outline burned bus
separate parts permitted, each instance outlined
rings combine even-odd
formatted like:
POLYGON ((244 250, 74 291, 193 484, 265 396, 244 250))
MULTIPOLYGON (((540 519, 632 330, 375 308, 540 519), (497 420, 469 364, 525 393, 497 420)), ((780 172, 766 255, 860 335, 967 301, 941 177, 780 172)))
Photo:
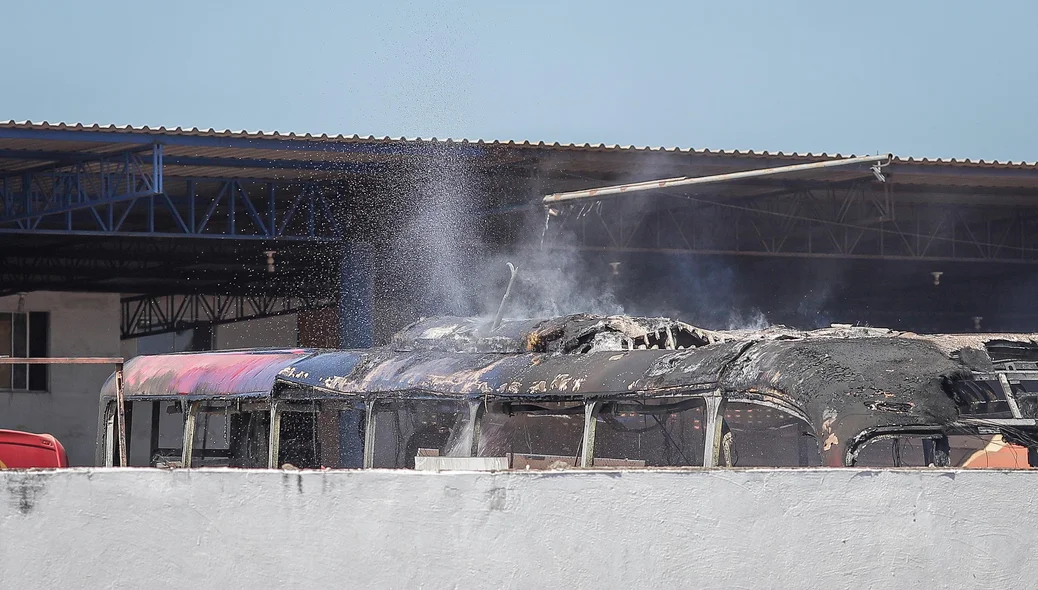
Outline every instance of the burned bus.
MULTIPOLYGON (((169 467, 467 469, 916 466, 1027 467, 1038 463, 1038 343, 1031 334, 926 335, 841 325, 807 332, 778 327, 757 331, 709 331, 670 319, 582 315, 502 322, 496 327, 480 319, 443 317, 419 321, 398 333, 388 346, 359 350, 278 349, 187 353, 137 357, 127 362, 121 375, 126 447, 131 465, 169 467)), ((112 466, 118 454, 119 376, 113 375, 101 392, 97 462, 112 466)))

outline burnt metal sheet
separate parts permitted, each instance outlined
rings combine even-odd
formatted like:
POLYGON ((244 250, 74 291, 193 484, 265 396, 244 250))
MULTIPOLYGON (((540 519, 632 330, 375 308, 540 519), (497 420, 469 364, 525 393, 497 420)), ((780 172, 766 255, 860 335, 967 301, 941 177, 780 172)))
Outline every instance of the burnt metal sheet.
POLYGON ((761 394, 782 398, 805 413, 816 432, 825 465, 842 466, 848 454, 853 455, 866 437, 882 429, 901 428, 936 432, 958 418, 958 408, 951 394, 955 382, 969 377, 969 372, 930 342, 917 339, 887 338, 846 338, 760 341, 750 347, 726 369, 721 381, 725 394, 761 394))
POLYGON ((500 353, 559 352, 563 353, 608 350, 634 349, 640 346, 664 348, 699 346, 726 340, 722 333, 701 329, 673 319, 624 316, 603 316, 587 314, 574 314, 546 319, 505 320, 497 329, 490 329, 486 319, 466 317, 438 317, 421 320, 397 332, 391 346, 398 351, 433 350, 448 352, 493 352, 500 353))
MULTIPOLYGON (((184 354, 134 358, 126 364, 126 398, 146 396, 310 396, 380 398, 431 396, 509 400, 585 400, 722 394, 727 400, 763 403, 804 419, 814 430, 826 465, 851 464, 857 451, 870 437, 896 433, 938 437, 966 416, 992 417, 1005 412, 1007 398, 997 380, 979 373, 998 363, 1030 361, 1035 355, 1035 335, 924 335, 838 325, 809 333, 778 327, 760 331, 708 332, 670 319, 580 315, 557 318, 510 321, 491 331, 483 318, 435 318, 418 322, 399 333, 390 346, 363 350, 310 351, 301 349, 184 354)), ((1027 415, 1038 415, 1035 375, 1018 371, 1005 383, 1027 404, 1027 415)), ((114 395, 114 383, 110 379, 101 394, 114 395)))
POLYGON ((417 392, 447 396, 477 397, 490 394, 503 399, 591 398, 673 394, 714 390, 724 367, 739 355, 747 343, 722 343, 683 351, 663 350, 604 351, 570 355, 542 353, 515 355, 447 353, 437 351, 389 352, 329 351, 302 360, 283 370, 277 379, 288 385, 317 388, 332 393, 385 397, 417 392))
MULTIPOLYGON (((195 397, 223 396, 230 397, 269 396, 278 372, 314 352, 304 349, 267 350, 191 353, 139 356, 126 361, 123 371, 124 393, 127 399, 176 396, 195 397)), ((116 394, 114 373, 102 387, 101 398, 114 398, 116 394)))
POLYGON ((995 378, 967 380, 956 382, 953 389, 953 397, 959 405, 960 415, 965 416, 987 418, 1013 418, 1008 400, 997 377, 995 378))
POLYGON ((402 329, 393 338, 391 346, 394 350, 403 351, 434 350, 448 352, 480 352, 519 353, 526 352, 525 338, 543 319, 505 321, 498 329, 491 331, 487 330, 487 322, 484 318, 441 316, 421 320, 402 329))
POLYGON ((311 387, 331 393, 381 398, 421 393, 444 396, 477 397, 488 395, 498 399, 588 399, 702 394, 720 390, 727 399, 764 401, 806 419, 816 432, 823 457, 828 465, 840 465, 871 434, 881 429, 905 427, 935 433, 958 418, 958 406, 951 394, 955 382, 969 377, 968 371, 931 343, 921 339, 869 338, 783 339, 723 342, 685 350, 650 350, 606 351, 583 354, 473 354, 432 351, 396 352, 326 352, 304 359, 283 370, 277 380, 299 387, 311 387))

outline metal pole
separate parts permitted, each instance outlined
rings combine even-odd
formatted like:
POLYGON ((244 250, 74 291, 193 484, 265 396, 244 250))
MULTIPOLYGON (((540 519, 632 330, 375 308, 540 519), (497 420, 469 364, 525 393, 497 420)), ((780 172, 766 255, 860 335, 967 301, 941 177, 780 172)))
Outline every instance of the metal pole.
POLYGON ((481 422, 485 407, 483 400, 474 400, 469 402, 469 419, 472 426, 472 438, 468 452, 468 457, 479 457, 479 445, 481 433, 481 422))
POLYGON ((597 420, 601 405, 601 401, 591 401, 585 403, 585 410, 582 452, 580 459, 580 467, 587 468, 593 466, 596 434, 597 420))
POLYGON ((1004 373, 999 373, 998 376, 1000 384, 1007 401, 1008 406, 1012 414, 1013 418, 1023 418, 1021 411, 1015 398, 1015 394, 1012 389, 1012 387, 1004 373))
POLYGON ((704 432, 705 438, 704 456, 703 467, 717 467, 720 462, 720 458, 722 435, 722 424, 724 412, 724 400, 719 391, 716 395, 705 398, 706 423, 704 432))
POLYGON ((121 362, 116 364, 115 379, 117 404, 119 452, 120 467, 128 467, 127 446, 125 404, 125 398, 123 390, 123 365, 121 362))
POLYGON ((882 156, 866 156, 770 168, 766 168, 699 177, 679 177, 620 185, 551 194, 544 196, 542 202, 545 206, 583 199, 593 199, 627 193, 672 187, 706 184, 781 174, 857 164, 874 163, 878 165, 884 165, 892 159, 892 155, 882 156))
POLYGON ((510 277, 503 297, 491 328, 492 330, 496 330, 500 325, 502 321, 506 303, 507 303, 512 287, 517 275, 518 270, 511 262, 507 263, 510 273, 510 277))
POLYGON ((151 426, 149 450, 149 466, 157 455, 160 441, 161 402, 153 401, 151 404, 151 426))
POLYGON ((116 429, 115 424, 116 418, 111 409, 111 404, 109 404, 105 412, 105 429, 104 460, 103 465, 106 467, 114 467, 114 450, 116 434, 116 429))
POLYGON ((120 368, 125 359, 118 357, 18 357, 2 356, 0 359, 0 365, 17 365, 21 364, 32 365, 83 364, 113 364, 120 368))
POLYGON ((193 459, 195 430, 197 413, 201 402, 188 403, 185 409, 184 424, 182 459, 182 468, 191 468, 193 459))
POLYGON ((375 400, 371 399, 365 403, 365 438, 364 442, 363 469, 368 469, 373 468, 376 437, 376 430, 377 420, 375 404, 375 400))
POLYGON ((280 437, 282 409, 277 401, 271 402, 270 417, 270 427, 268 445, 268 468, 279 468, 278 464, 280 452, 280 437))

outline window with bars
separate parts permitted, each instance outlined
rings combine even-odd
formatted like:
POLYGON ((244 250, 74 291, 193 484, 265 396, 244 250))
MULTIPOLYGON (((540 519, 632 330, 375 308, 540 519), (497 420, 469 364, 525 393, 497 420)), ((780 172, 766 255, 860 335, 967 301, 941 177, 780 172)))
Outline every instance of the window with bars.
MULTIPOLYGON (((24 358, 29 357, 48 357, 49 314, 45 312, 12 313, 0 312, 0 357, 24 358)), ((0 364, 0 390, 15 391, 48 391, 48 373, 46 365, 13 364, 0 364)))

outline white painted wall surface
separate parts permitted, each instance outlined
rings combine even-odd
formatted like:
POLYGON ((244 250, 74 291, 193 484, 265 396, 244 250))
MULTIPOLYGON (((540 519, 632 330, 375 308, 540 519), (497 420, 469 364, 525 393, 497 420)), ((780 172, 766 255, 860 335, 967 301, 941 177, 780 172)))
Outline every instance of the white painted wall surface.
MULTIPOLYGON (((72 465, 94 465, 99 391, 104 382, 115 368, 109 365, 54 365, 49 368, 49 393, 0 391, 0 428, 24 430, 52 434, 64 445, 72 465)), ((26 295, 22 312, 45 311, 50 313, 49 356, 121 356, 119 332, 121 308, 119 294, 33 292, 26 295)), ((18 311, 18 296, 0 298, 0 312, 18 311)))
POLYGON ((932 588, 1028 588, 1038 579, 1038 560, 1032 559, 1038 512, 1033 492, 1038 474, 1024 471, 867 471, 848 469, 660 472, 438 473, 375 471, 344 472, 93 470, 0 473, 0 588, 334 588, 932 588))

